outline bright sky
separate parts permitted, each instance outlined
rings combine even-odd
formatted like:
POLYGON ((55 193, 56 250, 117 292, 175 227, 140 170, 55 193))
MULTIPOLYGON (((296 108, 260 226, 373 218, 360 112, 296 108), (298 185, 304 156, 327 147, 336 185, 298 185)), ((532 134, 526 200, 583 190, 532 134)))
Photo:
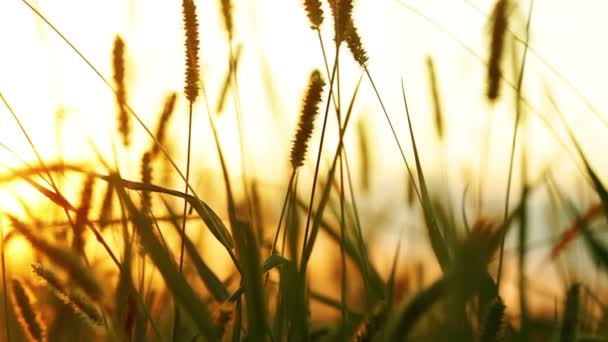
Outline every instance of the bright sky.
MULTIPOLYGON (((487 19, 493 0, 357 0, 353 14, 370 57, 369 67, 408 154, 411 158, 399 82, 404 79, 420 149, 430 176, 438 176, 439 149, 434 137, 424 57, 431 55, 435 60, 447 119, 450 174, 459 187, 453 190, 460 194, 464 170, 477 173, 484 128, 489 117, 494 115, 490 164, 492 199, 501 207, 513 119, 511 93, 504 91, 504 102, 492 108, 484 100, 487 19)), ((0 1, 0 90, 19 116, 44 158, 53 159, 58 155, 55 118, 61 112, 66 119, 60 135, 62 156, 71 161, 95 161, 89 138, 110 159, 115 132, 115 106, 112 93, 72 50, 19 0, 0 1)), ((236 42, 244 45, 239 75, 241 105, 245 123, 249 174, 255 173, 264 183, 281 186, 288 164, 288 152, 306 82, 312 68, 324 66, 317 37, 309 26, 300 1, 235 0, 236 42)), ((608 2, 601 0, 536 0, 532 18, 531 43, 524 88, 535 110, 559 127, 558 120, 545 96, 545 85, 549 86, 593 164, 604 171, 608 166, 608 159, 602 158, 608 145, 606 130, 563 79, 567 79, 604 117, 608 118, 604 84, 608 76, 608 50, 605 45, 608 29, 605 20, 608 2)), ((111 51, 115 34, 121 34, 127 43, 130 104, 153 129, 166 93, 183 89, 183 37, 180 1, 107 0, 103 1, 56 0, 51 2, 30 0, 111 81, 111 51)), ((373 212, 394 201, 403 202, 403 165, 369 83, 365 80, 355 111, 371 130, 376 192, 364 201, 373 212)), ((198 1, 200 26, 202 75, 213 109, 227 65, 226 37, 217 6, 220 1, 198 1)), ((560 182, 566 187, 577 187, 576 171, 571 160, 539 120, 532 119, 527 142, 535 174, 550 160, 558 159, 560 182)), ((196 104, 194 131, 194 162, 202 168, 216 168, 216 156, 208 126, 203 101, 196 104)), ((29 161, 35 158, 5 107, 0 105, 0 141, 29 161)), ((227 112, 217 120, 231 170, 238 176, 239 162, 233 105, 230 99, 227 112)), ((180 147, 185 143, 186 114, 184 98, 180 98, 171 138, 180 147)), ((344 94, 351 93, 360 71, 345 53, 341 73, 344 94)), ((333 54, 330 15, 327 9, 322 35, 329 55, 333 54)), ((529 1, 522 1, 514 29, 521 35, 529 1)), ((136 152, 150 143, 141 128, 136 128, 136 152)), ((0 162, 12 165, 19 164, 8 152, 0 150, 0 162)), ((393 224, 402 225, 405 221, 397 217, 393 224)))

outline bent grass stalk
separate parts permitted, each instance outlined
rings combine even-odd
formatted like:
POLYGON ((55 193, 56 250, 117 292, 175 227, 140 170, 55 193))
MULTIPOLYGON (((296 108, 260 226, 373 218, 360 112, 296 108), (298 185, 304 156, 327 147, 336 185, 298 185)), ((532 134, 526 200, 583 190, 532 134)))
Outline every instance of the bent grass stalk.
MULTIPOLYGON (((527 58, 527 49, 528 48, 524 48, 520 71, 516 90, 517 100, 517 107, 512 139, 511 146, 509 166, 507 185, 505 199, 505 206, 503 218, 504 223, 507 219, 509 206, 513 168, 515 151, 517 140, 517 135, 521 117, 521 112, 520 108, 521 96, 527 58)), ((497 275, 497 286, 500 290, 504 253, 505 235, 503 235, 501 239, 497 275)), ((530 1, 528 16, 526 26, 526 40, 529 40, 530 34, 530 27, 534 5, 534 0, 530 1)), ((528 44, 524 45, 527 47, 528 44)))

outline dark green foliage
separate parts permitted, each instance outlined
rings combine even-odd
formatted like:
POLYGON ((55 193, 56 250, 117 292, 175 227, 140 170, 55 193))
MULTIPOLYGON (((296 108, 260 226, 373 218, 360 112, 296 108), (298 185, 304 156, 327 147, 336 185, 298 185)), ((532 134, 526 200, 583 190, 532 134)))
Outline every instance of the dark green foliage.
POLYGON ((486 315, 481 329, 480 336, 480 341, 485 342, 492 342, 499 341, 502 328, 503 324, 505 309, 506 308, 501 298, 497 296, 495 300, 491 305, 486 315))
POLYGON ((560 342, 575 342, 578 329, 580 302, 580 284, 573 284, 567 292, 564 307, 564 312, 560 336, 560 342))

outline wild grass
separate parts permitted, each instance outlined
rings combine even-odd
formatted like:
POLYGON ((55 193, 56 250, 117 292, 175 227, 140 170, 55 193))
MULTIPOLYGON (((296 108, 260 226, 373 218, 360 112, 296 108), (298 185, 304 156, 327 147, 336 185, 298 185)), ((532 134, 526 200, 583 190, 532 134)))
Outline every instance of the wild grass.
MULTIPOLYGON (((365 48, 373 39, 357 23, 357 0, 302 1, 301 14, 320 44, 304 48, 320 50, 316 68, 292 71, 308 77, 308 85, 301 84, 301 102, 288 104, 288 111, 300 114, 291 140, 272 142, 289 152, 278 157, 290 173, 270 175, 276 186, 267 186, 251 168, 255 146, 248 144, 248 134, 270 134, 248 126, 246 116, 261 115, 257 108, 241 104, 240 67, 250 48, 238 20, 242 2, 219 0, 217 6, 226 36, 226 71, 217 89, 209 87, 211 80, 202 70, 207 55, 215 52, 200 42, 206 23, 199 19, 201 1, 185 0, 175 6, 181 13, 183 35, 174 38, 184 42, 183 65, 162 65, 183 73, 183 89, 149 101, 162 105, 155 120, 144 120, 130 103, 136 74, 126 76, 136 45, 116 34, 109 56, 111 82, 51 20, 29 2, 22 0, 24 7, 56 34, 108 89, 116 104, 116 137, 121 143, 109 157, 91 142, 98 164, 45 160, 9 99, 0 91, 0 98, 36 156, 36 163, 23 161, 20 167, 7 167, 0 184, 21 183, 41 197, 46 209, 36 211, 34 200, 14 194, 24 207, 24 215, 0 210, 3 305, 0 340, 191 341, 567 341, 606 340, 608 333, 605 280, 608 263, 608 247, 597 226, 604 227, 608 209, 608 190, 578 138, 582 133, 569 126, 553 97, 548 97, 568 138, 556 136, 583 176, 592 203, 586 207, 552 180, 554 165, 536 177, 529 170, 531 129, 528 120, 542 111, 529 100, 524 89, 528 53, 538 55, 530 40, 534 0, 525 11, 520 1, 497 0, 489 17, 488 58, 481 58, 486 71, 481 98, 495 108, 505 106, 506 93, 512 92, 513 132, 504 144, 509 150, 504 179, 486 175, 504 190, 504 206, 498 217, 476 206, 466 197, 470 183, 456 190, 451 178, 449 98, 434 57, 429 54, 419 67, 427 70, 429 109, 427 118, 435 127, 431 139, 425 138, 413 89, 419 86, 402 74, 400 84, 381 84, 373 71, 375 51, 365 48), (562 291, 550 299, 552 312, 533 304, 544 298, 529 271, 533 249, 529 236, 541 228, 536 217, 547 213, 532 204, 533 196, 550 191, 556 204, 549 214, 567 227, 548 246, 542 268, 554 266, 577 247, 592 264, 564 275, 562 291), (387 134, 396 144, 406 192, 403 202, 393 205, 408 215, 408 225, 422 228, 424 243, 411 243, 411 236, 403 229, 389 246, 374 247, 381 224, 400 224, 394 211, 381 220, 369 214, 369 197, 389 170, 378 170, 375 163, 383 158, 374 137, 387 134), (34 262, 23 272, 8 252, 18 239, 26 241, 34 262), (363 115, 362 97, 368 95, 379 105, 369 112, 389 125, 376 133, 363 115), (214 152, 220 176, 199 172, 199 152, 214 152), (437 141, 441 182, 434 179, 427 141, 437 141), (198 146, 199 114, 206 115, 212 145, 198 146), (228 98, 232 98, 235 117, 234 136, 223 135, 226 114, 228 98), (379 86, 400 90, 399 108, 390 107, 379 86), (240 167, 230 163, 227 141, 236 137, 240 167), (525 13, 525 34, 515 34, 515 13, 525 13), (419 265, 410 247, 415 244, 429 254, 419 265), (161 168, 169 168, 176 178, 166 182, 159 175, 161 168), (182 97, 186 102, 187 120, 178 115, 182 97), (333 33, 333 47, 326 49, 327 32, 333 33), (332 280, 322 279, 323 271, 333 270, 332 280), (510 57, 513 75, 503 72, 510 57), (233 177, 240 177, 239 189, 233 189, 233 177), (176 122, 185 122, 183 132, 176 129, 176 122), (177 158, 185 159, 185 167, 178 167, 177 158), (146 123, 156 122, 154 131, 146 123), (508 237, 518 234, 513 244, 508 237)), ((468 180, 485 186, 483 171, 478 179, 468 180)))

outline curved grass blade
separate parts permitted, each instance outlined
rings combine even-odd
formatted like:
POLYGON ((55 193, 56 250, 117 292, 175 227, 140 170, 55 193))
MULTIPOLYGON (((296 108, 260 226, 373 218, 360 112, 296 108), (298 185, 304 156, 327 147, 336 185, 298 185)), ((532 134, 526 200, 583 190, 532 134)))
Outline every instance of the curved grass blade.
POLYGON ((210 341, 219 341, 218 332, 205 305, 190 286, 184 277, 179 271, 175 262, 168 251, 153 233, 152 225, 149 219, 138 210, 127 194, 121 182, 115 181, 114 185, 118 194, 134 222, 134 226, 148 255, 157 267, 171 293, 176 302, 181 306, 184 312, 188 315, 203 337, 210 341))
POLYGON ((229 295, 227 288, 204 261, 198 252, 197 248, 190 238, 183 233, 180 225, 177 219, 177 215, 172 210, 168 203, 163 200, 166 209, 170 215, 172 225, 180 235, 180 239, 184 239, 185 248, 201 279, 214 298, 218 301, 222 302, 228 299, 229 295))

